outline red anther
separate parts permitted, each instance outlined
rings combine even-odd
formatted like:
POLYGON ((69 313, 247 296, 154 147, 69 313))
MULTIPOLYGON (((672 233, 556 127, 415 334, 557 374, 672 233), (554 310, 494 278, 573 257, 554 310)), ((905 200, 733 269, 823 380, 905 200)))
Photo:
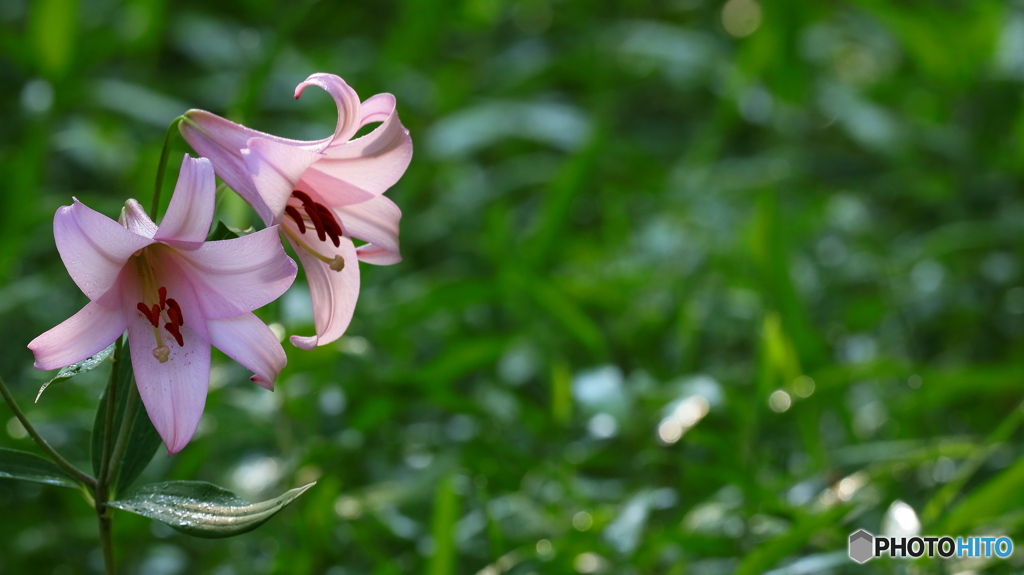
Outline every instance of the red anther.
POLYGON ((173 336, 180 347, 183 347, 184 343, 182 334, 180 333, 178 325, 168 322, 164 326, 167 331, 173 336))
POLYGON ((160 303, 159 305, 160 309, 165 309, 166 305, 166 301, 167 291, 165 287, 159 287, 158 291, 160 299, 160 303))
POLYGON ((292 218, 296 223, 299 229, 300 233, 305 234, 305 224, 303 219, 299 211, 295 207, 290 205, 286 205, 285 210, 286 214, 292 218))
POLYGON ((175 322, 177 326, 183 326, 183 315, 180 307, 178 303, 172 298, 167 300, 167 304, 169 307, 168 311, 168 315, 171 320, 175 322))
POLYGON ((293 190, 292 196, 299 200, 303 205, 303 209, 309 217, 320 241, 325 241, 327 237, 326 231, 317 209, 317 204, 313 201, 309 195, 299 190, 293 190))
POLYGON ((156 304, 152 304, 151 309, 151 321, 155 323, 154 327, 158 327, 160 318, 160 309, 156 304))
POLYGON ((174 308, 169 308, 167 311, 168 316, 172 323, 174 323, 177 325, 183 325, 183 322, 179 312, 174 308))
POLYGON ((150 308, 140 301, 137 305, 137 309, 152 323, 154 327, 159 327, 159 321, 158 316, 152 316, 150 308))
POLYGON ((342 229, 340 225, 337 221, 333 213, 326 207, 319 203, 315 205, 319 215, 325 227, 325 232, 331 239, 335 247, 340 247, 340 237, 342 233, 342 229))
POLYGON ((325 241, 327 236, 326 230, 324 224, 321 220, 316 208, 316 204, 304 204, 304 210, 310 218, 320 241, 325 241))
POLYGON ((297 190, 293 190, 292 196, 297 198, 304 204, 310 203, 308 204, 314 203, 310 196, 304 192, 297 190))

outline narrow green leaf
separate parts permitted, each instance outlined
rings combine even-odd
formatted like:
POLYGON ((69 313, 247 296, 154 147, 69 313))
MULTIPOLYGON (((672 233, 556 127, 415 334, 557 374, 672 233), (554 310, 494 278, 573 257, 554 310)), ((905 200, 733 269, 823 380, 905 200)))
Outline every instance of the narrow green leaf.
POLYGON ((1016 463, 976 489, 959 502, 940 522, 935 532, 947 533, 969 533, 976 527, 984 524, 993 518, 1019 508, 1024 490, 1024 459, 1019 459, 1016 463))
MULTIPOLYGON (((129 487, 136 478, 143 472, 161 443, 161 439, 152 424, 141 401, 135 401, 133 413, 129 414, 132 422, 132 426, 124 456, 117 466, 118 471, 117 476, 111 483, 115 495, 129 487)), ((135 385, 128 344, 125 340, 119 365, 119 383, 117 391, 114 425, 115 431, 119 429, 125 415, 129 392, 138 393, 133 389, 135 385)), ((107 392, 105 391, 99 403, 94 421, 91 443, 91 455, 94 473, 98 475, 101 461, 107 399, 107 392)))
POLYGON ((1024 421, 1024 401, 1017 408, 1013 410, 985 440, 984 445, 980 445, 970 450, 970 454, 958 468, 954 479, 943 486, 928 502, 921 515, 922 524, 929 526, 954 499, 984 462, 988 460, 995 450, 1012 436, 1024 421))
POLYGON ((192 536, 207 538, 221 538, 235 536, 252 530, 258 527, 316 483, 293 489, 274 499, 252 505, 230 492, 210 483, 195 481, 172 481, 141 486, 123 497, 108 504, 113 507, 163 522, 175 529, 192 536))
POLYGON ((428 571, 429 575, 452 575, 455 571, 455 528, 459 513, 459 502, 454 483, 454 476, 449 474, 439 482, 436 493, 432 529, 434 548, 428 571))
POLYGON ((113 482, 114 494, 120 493, 132 485, 149 464, 162 442, 161 438, 150 420, 143 404, 139 400, 136 404, 135 413, 127 447, 123 457, 119 464, 117 476, 113 482))
POLYGON ((109 358, 113 353, 115 346, 114 342, 110 346, 93 356, 82 361, 60 369, 56 376, 42 385, 34 401, 37 402, 46 388, 53 383, 66 380, 83 373, 93 370, 109 358))
POLYGON ((79 483, 54 463, 31 453, 4 448, 0 448, 0 478, 16 479, 72 488, 80 488, 79 483))

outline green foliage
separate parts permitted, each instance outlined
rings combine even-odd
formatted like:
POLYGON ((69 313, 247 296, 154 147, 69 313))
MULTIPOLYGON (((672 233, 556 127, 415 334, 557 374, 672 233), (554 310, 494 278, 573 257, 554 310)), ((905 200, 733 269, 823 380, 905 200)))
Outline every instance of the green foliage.
POLYGON ((274 499, 254 504, 250 504, 229 491, 212 484, 198 481, 174 481, 145 485, 135 489, 109 504, 113 507, 162 522, 183 533, 200 538, 222 538, 235 536, 256 529, 316 483, 293 489, 274 499))
POLYGON ((67 380, 77 375, 93 370, 101 365, 110 358, 114 351, 115 344, 112 344, 97 354, 82 361, 60 369, 56 376, 46 382, 40 387, 35 400, 38 404, 39 399, 46 388, 53 383, 67 380))
POLYGON ((53 462, 31 453, 12 449, 0 448, 0 478, 29 481, 75 489, 81 487, 78 482, 53 462))
MULTIPOLYGON (((111 483, 112 493, 116 495, 131 485, 145 469, 162 443, 158 433, 152 424, 141 401, 129 401, 129 395, 135 395, 138 400, 138 393, 130 360, 130 349, 126 338, 124 338, 116 390, 113 427, 115 438, 125 419, 132 423, 123 457, 118 461, 111 461, 111 465, 116 465, 117 475, 111 483)), ((92 429, 90 450, 93 473, 99 476, 103 452, 103 439, 106 428, 106 415, 109 396, 105 388, 97 406, 92 429)))

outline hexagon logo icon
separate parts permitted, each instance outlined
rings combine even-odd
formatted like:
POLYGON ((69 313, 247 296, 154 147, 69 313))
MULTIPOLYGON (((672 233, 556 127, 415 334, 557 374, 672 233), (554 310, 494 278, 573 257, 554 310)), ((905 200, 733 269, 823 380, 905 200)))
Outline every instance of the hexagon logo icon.
POLYGON ((873 535, 862 529, 850 535, 849 540, 848 552, 851 559, 861 564, 864 563, 873 557, 873 535))

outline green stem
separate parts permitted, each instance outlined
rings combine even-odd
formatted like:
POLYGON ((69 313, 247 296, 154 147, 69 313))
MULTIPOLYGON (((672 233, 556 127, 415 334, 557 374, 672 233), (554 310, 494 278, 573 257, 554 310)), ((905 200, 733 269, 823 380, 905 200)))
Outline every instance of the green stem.
POLYGON ((66 460, 43 439, 29 422, 8 389, 3 379, 0 377, 0 392, 26 431, 39 446, 56 463, 68 473, 84 484, 92 488, 96 488, 97 480, 79 469, 66 460))
POLYGON ((104 558, 105 568, 106 575, 116 575, 116 567, 114 561, 112 529, 112 519, 108 511, 98 513, 100 532, 101 545, 104 558))
POLYGON ((163 181, 170 152, 172 139, 178 131, 178 124, 182 121, 183 117, 178 117, 173 120, 170 125, 166 134, 158 166, 150 213, 151 220, 157 221, 158 212, 163 181))
POLYGON ((116 569, 114 561, 112 533, 112 518, 106 504, 109 499, 109 495, 111 475, 114 426, 120 370, 120 363, 122 359, 122 342, 120 338, 116 342, 113 358, 113 365, 106 393, 106 402, 105 423, 100 471, 94 490, 97 514, 99 523, 100 536, 106 570, 107 575, 115 575, 116 569))
POLYGON ((101 465, 96 487, 98 504, 101 497, 105 502, 109 484, 109 476, 110 458, 113 442, 113 430, 116 411, 117 395, 122 346, 120 337, 116 343, 113 355, 113 364, 106 393, 105 423, 102 450, 101 465))

